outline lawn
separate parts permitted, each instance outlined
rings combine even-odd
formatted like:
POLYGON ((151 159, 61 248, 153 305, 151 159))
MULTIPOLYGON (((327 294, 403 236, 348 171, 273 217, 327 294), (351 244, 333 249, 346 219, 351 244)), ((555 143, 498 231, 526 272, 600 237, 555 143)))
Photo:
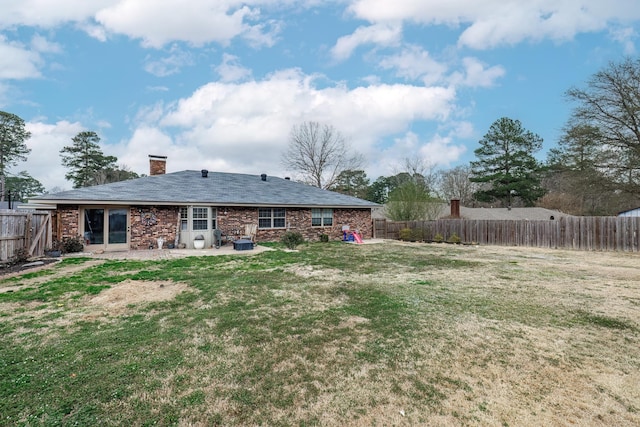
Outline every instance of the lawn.
POLYGON ((371 245, 356 245, 334 242, 306 244, 293 253, 280 248, 249 256, 192 257, 158 261, 134 261, 69 258, 54 267, 0 280, 0 425, 183 425, 187 426, 234 425, 304 426, 473 425, 640 425, 640 255, 391 242, 371 245))

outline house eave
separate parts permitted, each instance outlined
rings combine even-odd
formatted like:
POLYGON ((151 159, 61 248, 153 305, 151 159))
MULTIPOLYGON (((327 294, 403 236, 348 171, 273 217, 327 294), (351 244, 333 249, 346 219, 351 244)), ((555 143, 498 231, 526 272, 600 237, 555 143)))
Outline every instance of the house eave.
POLYGON ((262 208, 321 208, 344 209, 371 209, 379 206, 375 204, 367 205, 349 205, 327 204, 302 204, 280 203, 247 203, 231 202, 209 201, 151 201, 129 200, 73 200, 39 199, 32 204, 52 206, 67 205, 100 206, 188 206, 201 205, 227 207, 262 208))

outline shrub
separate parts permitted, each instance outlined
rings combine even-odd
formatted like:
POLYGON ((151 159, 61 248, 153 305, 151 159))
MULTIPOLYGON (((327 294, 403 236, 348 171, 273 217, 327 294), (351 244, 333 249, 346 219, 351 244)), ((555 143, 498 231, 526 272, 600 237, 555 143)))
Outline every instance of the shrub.
POLYGON ((433 240, 438 243, 443 242, 444 238, 443 238, 442 234, 438 233, 434 236, 433 240))
POLYGON ((411 240, 411 236, 412 232, 411 229, 407 228, 404 228, 399 231, 399 239, 405 241, 411 240))
POLYGON ((424 238, 424 232, 422 228, 416 228, 411 231, 411 239, 417 241, 422 241, 424 238))
POLYGON ((448 241, 448 242, 453 243, 459 243, 461 242, 461 238, 455 233, 453 233, 450 237, 448 241))
POLYGON ((10 262, 14 264, 19 264, 27 261, 29 257, 29 254, 27 249, 23 247, 15 250, 14 255, 10 262))
POLYGON ((64 237, 61 243, 61 248, 62 252, 67 253, 73 253, 80 252, 84 251, 84 239, 80 236, 74 237, 64 237))
POLYGON ((300 244, 304 243, 304 238, 300 233, 296 232, 292 232, 288 231, 282 236, 281 241, 287 248, 292 250, 296 248, 300 244))
POLYGON ((329 242, 329 236, 326 234, 321 234, 320 237, 320 242, 329 242))

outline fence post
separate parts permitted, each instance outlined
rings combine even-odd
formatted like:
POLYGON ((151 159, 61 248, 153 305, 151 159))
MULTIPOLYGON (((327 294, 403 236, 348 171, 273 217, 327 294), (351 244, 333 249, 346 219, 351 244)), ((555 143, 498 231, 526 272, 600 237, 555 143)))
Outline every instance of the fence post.
POLYGON ((32 214, 29 212, 26 216, 25 228, 24 233, 25 233, 24 242, 24 248, 28 248, 31 246, 32 234, 32 214))

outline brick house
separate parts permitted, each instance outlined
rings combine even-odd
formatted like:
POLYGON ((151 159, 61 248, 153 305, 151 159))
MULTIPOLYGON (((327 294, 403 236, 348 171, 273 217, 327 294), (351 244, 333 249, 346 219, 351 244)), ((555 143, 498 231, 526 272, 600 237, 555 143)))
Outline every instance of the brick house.
POLYGON ((201 234, 205 237, 205 248, 214 244, 214 230, 221 230, 224 240, 233 240, 245 234, 245 225, 257 225, 256 241, 277 241, 287 231, 300 232, 307 240, 318 240, 323 233, 333 240, 341 239, 343 226, 349 226, 351 230, 359 230, 364 239, 373 237, 371 210, 378 205, 368 201, 284 179, 270 176, 188 170, 166 174, 166 156, 150 156, 150 176, 124 181, 39 196, 29 202, 49 206, 53 213, 53 238, 84 236, 90 248, 110 250, 145 249, 156 247, 158 239, 192 248, 194 237, 201 234))

